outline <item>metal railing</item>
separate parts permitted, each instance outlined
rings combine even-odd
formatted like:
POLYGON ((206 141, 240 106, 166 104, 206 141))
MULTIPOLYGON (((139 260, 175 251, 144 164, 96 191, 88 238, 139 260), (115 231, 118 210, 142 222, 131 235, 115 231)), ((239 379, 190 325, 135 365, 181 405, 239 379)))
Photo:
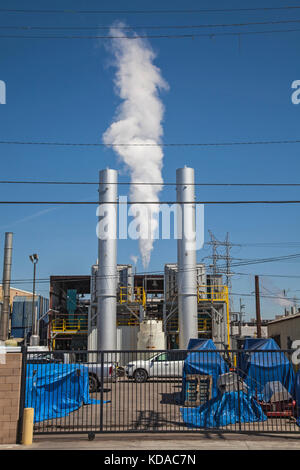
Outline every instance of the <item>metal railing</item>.
POLYGON ((118 300, 120 304, 129 303, 136 303, 140 304, 144 306, 146 305, 146 296, 145 291, 143 287, 136 287, 120 286, 119 291, 119 296, 118 300))
MULTIPOLYGON (((205 319, 198 318, 198 332, 207 332, 211 331, 212 323, 211 318, 205 319)), ((169 333, 174 332, 179 332, 179 323, 178 318, 174 319, 173 318, 167 321, 167 330, 169 333)))
POLYGON ((91 439, 97 433, 165 433, 237 432, 300 433, 300 382, 291 359, 292 351, 165 350, 161 351, 57 351, 38 353, 23 353, 24 364, 22 377, 23 391, 22 407, 34 407, 34 434, 87 433, 91 439))
POLYGON ((82 332, 87 332, 88 328, 88 319, 86 318, 56 318, 58 319, 53 319, 51 323, 51 331, 54 333, 63 333, 82 332))
POLYGON ((201 302, 208 302, 206 301, 215 302, 228 302, 228 287, 225 285, 217 285, 213 286, 203 285, 198 285, 197 288, 197 295, 198 303, 201 302))

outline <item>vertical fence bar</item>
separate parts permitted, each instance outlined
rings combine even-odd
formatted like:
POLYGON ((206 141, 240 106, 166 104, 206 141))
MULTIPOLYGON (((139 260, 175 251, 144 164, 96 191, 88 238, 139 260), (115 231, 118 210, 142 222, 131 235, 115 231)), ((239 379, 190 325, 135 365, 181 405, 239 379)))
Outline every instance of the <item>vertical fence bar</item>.
MULTIPOLYGON (((238 415, 239 431, 241 432, 242 427, 241 424, 242 415, 241 417, 241 411, 240 388, 240 382, 239 377, 237 377, 237 381, 238 397, 238 415)), ((238 353, 238 360, 239 358, 239 351, 238 353)))
POLYGON ((104 353, 102 350, 100 353, 101 372, 101 380, 100 399, 100 432, 103 432, 103 401, 104 383, 104 353))
POLYGON ((19 415, 17 433, 17 443, 21 445, 22 438, 22 434, 23 420, 24 412, 26 397, 26 379, 27 357, 27 347, 22 345, 21 350, 22 355, 21 376, 20 398, 19 407, 19 415))

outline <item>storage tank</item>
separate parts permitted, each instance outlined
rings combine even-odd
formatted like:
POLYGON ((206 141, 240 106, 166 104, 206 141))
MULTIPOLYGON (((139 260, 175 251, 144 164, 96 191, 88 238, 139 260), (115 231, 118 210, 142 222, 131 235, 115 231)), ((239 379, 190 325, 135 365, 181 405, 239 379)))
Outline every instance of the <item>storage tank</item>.
POLYGON ((145 320, 140 323, 140 329, 137 336, 137 350, 160 350, 165 349, 165 335, 163 331, 163 325, 162 321, 158 320, 150 319, 152 320, 145 320))

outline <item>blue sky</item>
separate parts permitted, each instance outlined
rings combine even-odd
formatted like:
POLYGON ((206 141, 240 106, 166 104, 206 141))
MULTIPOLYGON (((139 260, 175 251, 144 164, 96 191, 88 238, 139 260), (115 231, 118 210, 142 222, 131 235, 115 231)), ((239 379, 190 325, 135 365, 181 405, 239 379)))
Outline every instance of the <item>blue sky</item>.
MULTIPOLYGON (((299 139, 300 106, 291 103, 291 83, 300 78, 300 32, 238 36, 148 39, 157 56, 155 62, 171 89, 160 95, 165 107, 164 142, 174 143, 221 142, 299 139)), ((109 127, 120 103, 113 86, 114 69, 109 66, 111 57, 104 45, 109 40, 89 39, 24 39, 0 38, 0 77, 7 85, 7 105, 0 105, 0 140, 62 142, 101 142, 103 132, 109 127)), ((27 256, 33 252, 39 253, 38 278, 46 278, 53 274, 87 274, 97 257, 96 206, 4 206, 0 208, 0 242, 3 247, 5 231, 14 231, 13 279, 32 278, 32 266, 27 256)), ((299 144, 214 147, 165 147, 163 177, 166 182, 175 182, 175 169, 186 165, 194 167, 197 183, 299 183, 299 144)), ((252 246, 233 247, 231 254, 237 258, 264 258, 300 252, 300 246, 284 246, 283 242, 297 242, 300 236, 299 205, 215 206, 205 207, 205 239, 209 241, 208 228, 221 240, 229 233, 232 241, 239 244, 278 243, 283 245, 256 247, 252 246)), ((99 169, 110 167, 120 170, 119 181, 129 181, 129 175, 112 150, 99 147, 68 147, 0 145, 1 163, 1 180, 42 180, 97 181, 99 169)), ((0 26, 109 26, 116 20, 121 20, 132 26, 238 23, 300 19, 300 9, 285 11, 150 15, 134 14, 33 14, 0 13, 0 26)), ((36 1, 26 2, 26 8, 49 9, 216 9, 225 7, 223 1, 151 1, 111 2, 54 0, 36 1)), ((58 186, 0 185, 0 200, 96 200, 97 188, 93 186, 58 186)), ((253 317, 255 310, 254 298, 239 294, 251 294, 254 289, 254 274, 299 275, 299 260, 234 268, 235 272, 252 274, 233 276, 234 308, 242 296, 249 317, 253 317)), ((299 199, 299 188, 203 188, 197 187, 197 200, 299 199)), ((162 271, 164 263, 176 261, 176 241, 157 241, 152 256, 148 271, 162 271)), ((300 282, 296 279, 270 277, 263 280, 266 295, 286 289, 289 297, 300 296, 300 282)), ((199 32, 248 31, 274 29, 297 29, 297 23, 288 25, 247 26, 232 28, 208 28, 199 32)), ((138 255, 137 242, 128 240, 118 242, 118 263, 128 263, 130 254, 138 255)), ((63 35, 75 33, 68 31, 53 32, 0 30, 0 35, 63 35)), ((262 318, 270 318, 283 309, 273 301, 262 299, 262 318)), ((243 7, 281 7, 283 2, 266 0, 263 5, 259 1, 243 2, 243 7)), ((24 1, 0 1, 0 8, 24 8, 24 1)), ((175 188, 166 186, 161 195, 161 200, 175 200, 175 188)), ((240 8, 241 2, 226 1, 226 8, 240 8)), ((48 284, 38 284, 39 292, 45 296, 48 291, 48 284)), ((211 253, 207 247, 198 253, 198 260, 211 253)), ((30 290, 30 282, 18 286, 30 290)), ((96 31, 74 32, 93 35, 96 31)), ((122 186, 119 193, 126 195, 126 188, 122 186)), ((143 271, 142 265, 138 263, 137 270, 143 271)))

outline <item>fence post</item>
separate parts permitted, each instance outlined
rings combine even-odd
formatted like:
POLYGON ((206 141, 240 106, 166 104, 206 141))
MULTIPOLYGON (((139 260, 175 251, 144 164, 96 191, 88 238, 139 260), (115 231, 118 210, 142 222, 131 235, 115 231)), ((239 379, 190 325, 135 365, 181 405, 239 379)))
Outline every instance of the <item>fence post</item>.
POLYGON ((25 404, 26 394, 26 377, 27 355, 27 348, 24 344, 21 348, 22 357, 21 376, 20 398, 19 403, 19 415, 17 433, 17 444, 21 444, 22 440, 22 436, 23 422, 25 404))
MULTIPOLYGON (((239 426, 239 431, 241 431, 241 411, 240 394, 240 378, 238 372, 238 368, 236 372, 237 374, 237 379, 238 397, 238 408, 239 426)), ((238 366, 240 364, 239 355, 239 351, 238 349, 237 356, 237 362, 238 366)))
POLYGON ((100 399, 100 432, 103 432, 103 401, 104 375, 104 354, 102 350, 100 354, 101 372, 101 380, 100 399))

